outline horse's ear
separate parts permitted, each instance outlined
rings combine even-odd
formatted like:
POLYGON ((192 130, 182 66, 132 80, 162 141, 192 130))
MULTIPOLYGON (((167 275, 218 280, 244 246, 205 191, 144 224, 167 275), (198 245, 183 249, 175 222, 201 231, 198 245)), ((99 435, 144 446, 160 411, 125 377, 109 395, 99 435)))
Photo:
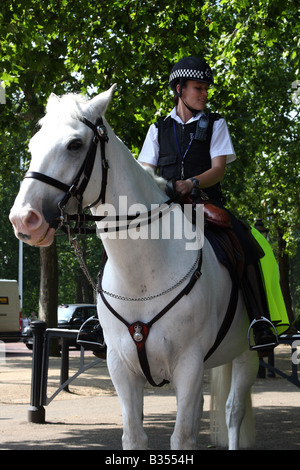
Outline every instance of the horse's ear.
POLYGON ((108 106, 110 102, 114 91, 116 87, 116 83, 110 87, 111 88, 104 92, 96 96, 90 101, 89 102, 89 108, 91 108, 92 112, 96 112, 97 116, 102 115, 104 115, 108 106))
POLYGON ((46 108, 47 113, 50 110, 53 105, 57 103, 58 100, 59 102, 59 97, 57 95, 52 92, 49 97, 46 108))

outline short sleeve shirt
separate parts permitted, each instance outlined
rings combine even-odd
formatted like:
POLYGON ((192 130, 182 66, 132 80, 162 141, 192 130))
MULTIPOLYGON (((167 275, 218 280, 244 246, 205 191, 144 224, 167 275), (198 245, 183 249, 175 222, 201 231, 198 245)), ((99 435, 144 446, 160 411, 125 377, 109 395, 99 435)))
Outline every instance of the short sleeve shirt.
MULTIPOLYGON (((213 129, 210 147, 210 155, 212 159, 218 156, 226 156, 226 163, 230 163, 236 159, 236 155, 225 119, 222 118, 215 121, 213 125, 213 129)), ((138 160, 142 163, 147 163, 157 167, 159 155, 158 130, 154 123, 149 128, 141 151, 138 160)), ((170 116, 178 122, 184 124, 180 117, 176 113, 176 106, 167 117, 170 116)), ((187 124, 199 119, 203 113, 201 112, 196 115, 196 117, 192 117, 186 124, 187 124)))

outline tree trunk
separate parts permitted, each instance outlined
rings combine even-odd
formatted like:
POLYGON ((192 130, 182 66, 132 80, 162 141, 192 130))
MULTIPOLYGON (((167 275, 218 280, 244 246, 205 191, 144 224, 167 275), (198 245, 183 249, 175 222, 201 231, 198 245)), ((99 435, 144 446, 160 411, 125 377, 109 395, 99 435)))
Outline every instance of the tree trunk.
POLYGON ((95 301, 92 287, 81 269, 80 267, 77 273, 77 280, 76 299, 76 303, 94 303, 95 301))
MULTIPOLYGON (((76 282, 77 286, 76 291, 76 303, 95 303, 95 301, 93 289, 88 280, 86 276, 83 272, 81 268, 78 263, 76 273, 76 282)), ((83 259, 86 261, 87 248, 85 239, 83 238, 81 241, 81 248, 83 259)))
MULTIPOLYGON (((40 267, 41 271, 40 282, 39 311, 39 319, 46 322, 48 328, 56 328, 57 326, 58 289, 58 266, 56 242, 54 241, 52 245, 44 248, 40 248, 40 267)), ((59 354, 58 341, 53 341, 50 345, 50 356, 58 356, 59 354)))

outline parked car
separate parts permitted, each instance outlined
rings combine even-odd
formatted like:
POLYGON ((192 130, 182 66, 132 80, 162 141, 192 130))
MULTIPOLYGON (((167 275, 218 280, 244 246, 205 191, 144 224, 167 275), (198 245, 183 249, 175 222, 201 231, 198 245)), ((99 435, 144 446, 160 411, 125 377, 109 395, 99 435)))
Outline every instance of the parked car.
MULTIPOLYGON (((91 317, 97 317, 97 312, 96 305, 92 304, 67 304, 63 305, 59 305, 57 313, 58 323, 57 327, 64 329, 74 329, 79 330, 82 325, 91 317)), ((33 340, 32 333, 30 325, 24 328, 23 336, 23 340, 26 345, 28 349, 32 349, 33 345, 33 340)), ((70 344, 80 348, 75 339, 73 343, 70 344)), ((99 323, 100 328, 102 334, 102 329, 99 323)))

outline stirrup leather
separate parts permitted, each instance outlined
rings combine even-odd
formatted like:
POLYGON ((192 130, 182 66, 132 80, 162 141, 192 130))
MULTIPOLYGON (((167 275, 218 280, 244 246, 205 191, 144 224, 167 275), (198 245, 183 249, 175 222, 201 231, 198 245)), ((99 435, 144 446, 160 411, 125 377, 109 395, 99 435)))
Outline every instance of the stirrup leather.
POLYGON ((265 317, 262 316, 262 317, 258 319, 254 319, 251 323, 248 330, 248 341, 249 349, 252 350, 262 350, 270 348, 270 349, 275 347, 279 344, 278 339, 278 335, 276 329, 271 321, 265 317), (250 336, 251 330, 254 326, 254 325, 258 323, 262 323, 262 322, 266 323, 273 329, 275 338, 275 341, 269 343, 258 345, 251 345, 250 340, 250 336))

